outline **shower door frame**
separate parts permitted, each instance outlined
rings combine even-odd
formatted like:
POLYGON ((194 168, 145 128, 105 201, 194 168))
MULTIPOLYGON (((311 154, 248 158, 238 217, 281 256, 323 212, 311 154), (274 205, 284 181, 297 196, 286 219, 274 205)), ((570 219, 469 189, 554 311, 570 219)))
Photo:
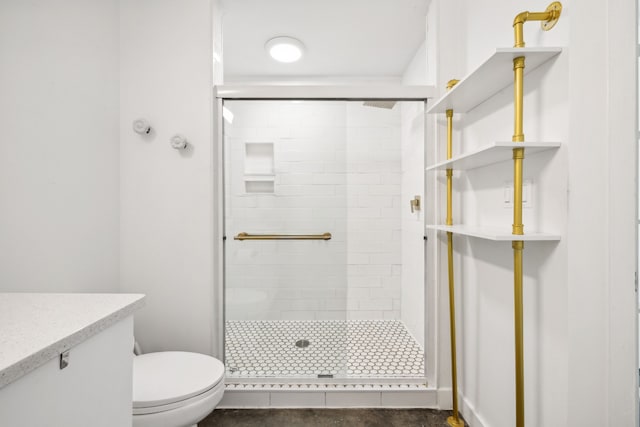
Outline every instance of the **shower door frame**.
MULTIPOLYGON (((377 86, 364 86, 342 85, 337 86, 317 85, 216 85, 213 89, 215 128, 214 133, 214 168, 213 179, 216 193, 214 199, 217 207, 213 210, 219 214, 214 216, 214 251, 217 255, 214 264, 215 271, 214 302, 215 313, 213 321, 216 338, 214 342, 218 350, 217 357, 224 361, 225 351, 225 306, 224 302, 225 274, 225 260, 224 241, 228 238, 225 234, 224 141, 223 102, 227 100, 267 101, 404 101, 423 102, 425 108, 424 133, 424 143, 426 148, 428 129, 426 115, 426 108, 428 100, 435 97, 437 92, 434 86, 383 85, 377 86)), ((437 342, 428 342, 430 335, 437 341, 438 313, 438 291, 436 286, 434 290, 434 298, 428 300, 426 289, 424 305, 425 325, 424 338, 425 380, 432 386, 437 385, 437 375, 438 359, 437 342)), ((248 378, 254 382, 273 382, 276 378, 248 378)), ((425 247, 425 275, 423 279, 426 287, 426 244, 425 247)), ((345 378, 338 378, 336 382, 351 382, 345 378)), ((375 382, 384 382, 377 378, 375 382)), ((425 149, 425 166, 427 149, 425 149)))

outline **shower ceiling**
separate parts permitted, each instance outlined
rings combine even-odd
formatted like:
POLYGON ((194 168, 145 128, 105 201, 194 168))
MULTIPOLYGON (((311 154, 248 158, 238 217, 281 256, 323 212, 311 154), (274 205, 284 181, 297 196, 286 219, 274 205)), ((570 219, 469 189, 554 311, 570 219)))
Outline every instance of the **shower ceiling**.
POLYGON ((225 79, 267 77, 354 77, 391 78, 401 76, 406 67, 425 38, 426 28, 426 12, 430 0, 220 0, 223 20, 223 39, 225 79), (306 48, 305 58, 297 63, 283 65, 270 59, 264 48, 265 42, 274 36, 292 36, 303 42, 306 48))

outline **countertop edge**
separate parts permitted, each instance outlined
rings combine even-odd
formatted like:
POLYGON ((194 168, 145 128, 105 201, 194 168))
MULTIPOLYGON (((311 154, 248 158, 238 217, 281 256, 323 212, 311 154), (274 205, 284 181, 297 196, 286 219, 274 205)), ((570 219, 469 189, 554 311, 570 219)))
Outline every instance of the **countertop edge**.
POLYGON ((126 318, 145 305, 145 294, 129 294, 132 296, 138 296, 135 300, 106 316, 98 319, 79 330, 30 355, 19 361, 0 370, 0 389, 6 386, 38 368, 53 359, 57 357, 63 352, 68 350, 92 337, 121 320, 126 318))

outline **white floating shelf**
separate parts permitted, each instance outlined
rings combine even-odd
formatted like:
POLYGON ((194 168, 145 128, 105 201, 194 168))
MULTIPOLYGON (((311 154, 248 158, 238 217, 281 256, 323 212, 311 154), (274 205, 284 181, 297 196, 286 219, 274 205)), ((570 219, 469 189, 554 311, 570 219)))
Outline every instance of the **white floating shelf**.
POLYGON ((490 227, 473 227, 461 225, 445 226, 447 225, 427 225, 426 228, 440 231, 451 232, 455 234, 463 235, 495 241, 511 241, 515 240, 522 241, 558 241, 562 238, 558 235, 546 233, 526 233, 523 235, 513 235, 508 228, 490 227))
POLYGON ((501 90, 513 83, 513 58, 525 55, 525 74, 533 70, 557 55, 563 50, 559 47, 526 47, 524 48, 500 48, 483 63, 464 78, 443 96, 427 109, 427 113, 445 113, 447 109, 453 109, 455 113, 466 113, 501 90))
POLYGON ((498 141, 478 149, 427 167, 426 171, 451 169, 458 170, 469 170, 512 159, 512 148, 525 148, 525 158, 529 155, 552 149, 556 149, 561 145, 560 142, 504 142, 498 141))

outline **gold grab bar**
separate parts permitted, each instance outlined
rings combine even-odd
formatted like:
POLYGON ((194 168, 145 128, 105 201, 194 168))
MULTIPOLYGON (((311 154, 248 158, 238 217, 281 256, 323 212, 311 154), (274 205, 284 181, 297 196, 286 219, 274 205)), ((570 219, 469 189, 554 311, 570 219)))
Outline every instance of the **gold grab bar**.
POLYGON ((277 234, 250 234, 245 232, 241 232, 234 236, 234 240, 329 240, 332 238, 332 234, 328 232, 322 234, 310 235, 277 234))

